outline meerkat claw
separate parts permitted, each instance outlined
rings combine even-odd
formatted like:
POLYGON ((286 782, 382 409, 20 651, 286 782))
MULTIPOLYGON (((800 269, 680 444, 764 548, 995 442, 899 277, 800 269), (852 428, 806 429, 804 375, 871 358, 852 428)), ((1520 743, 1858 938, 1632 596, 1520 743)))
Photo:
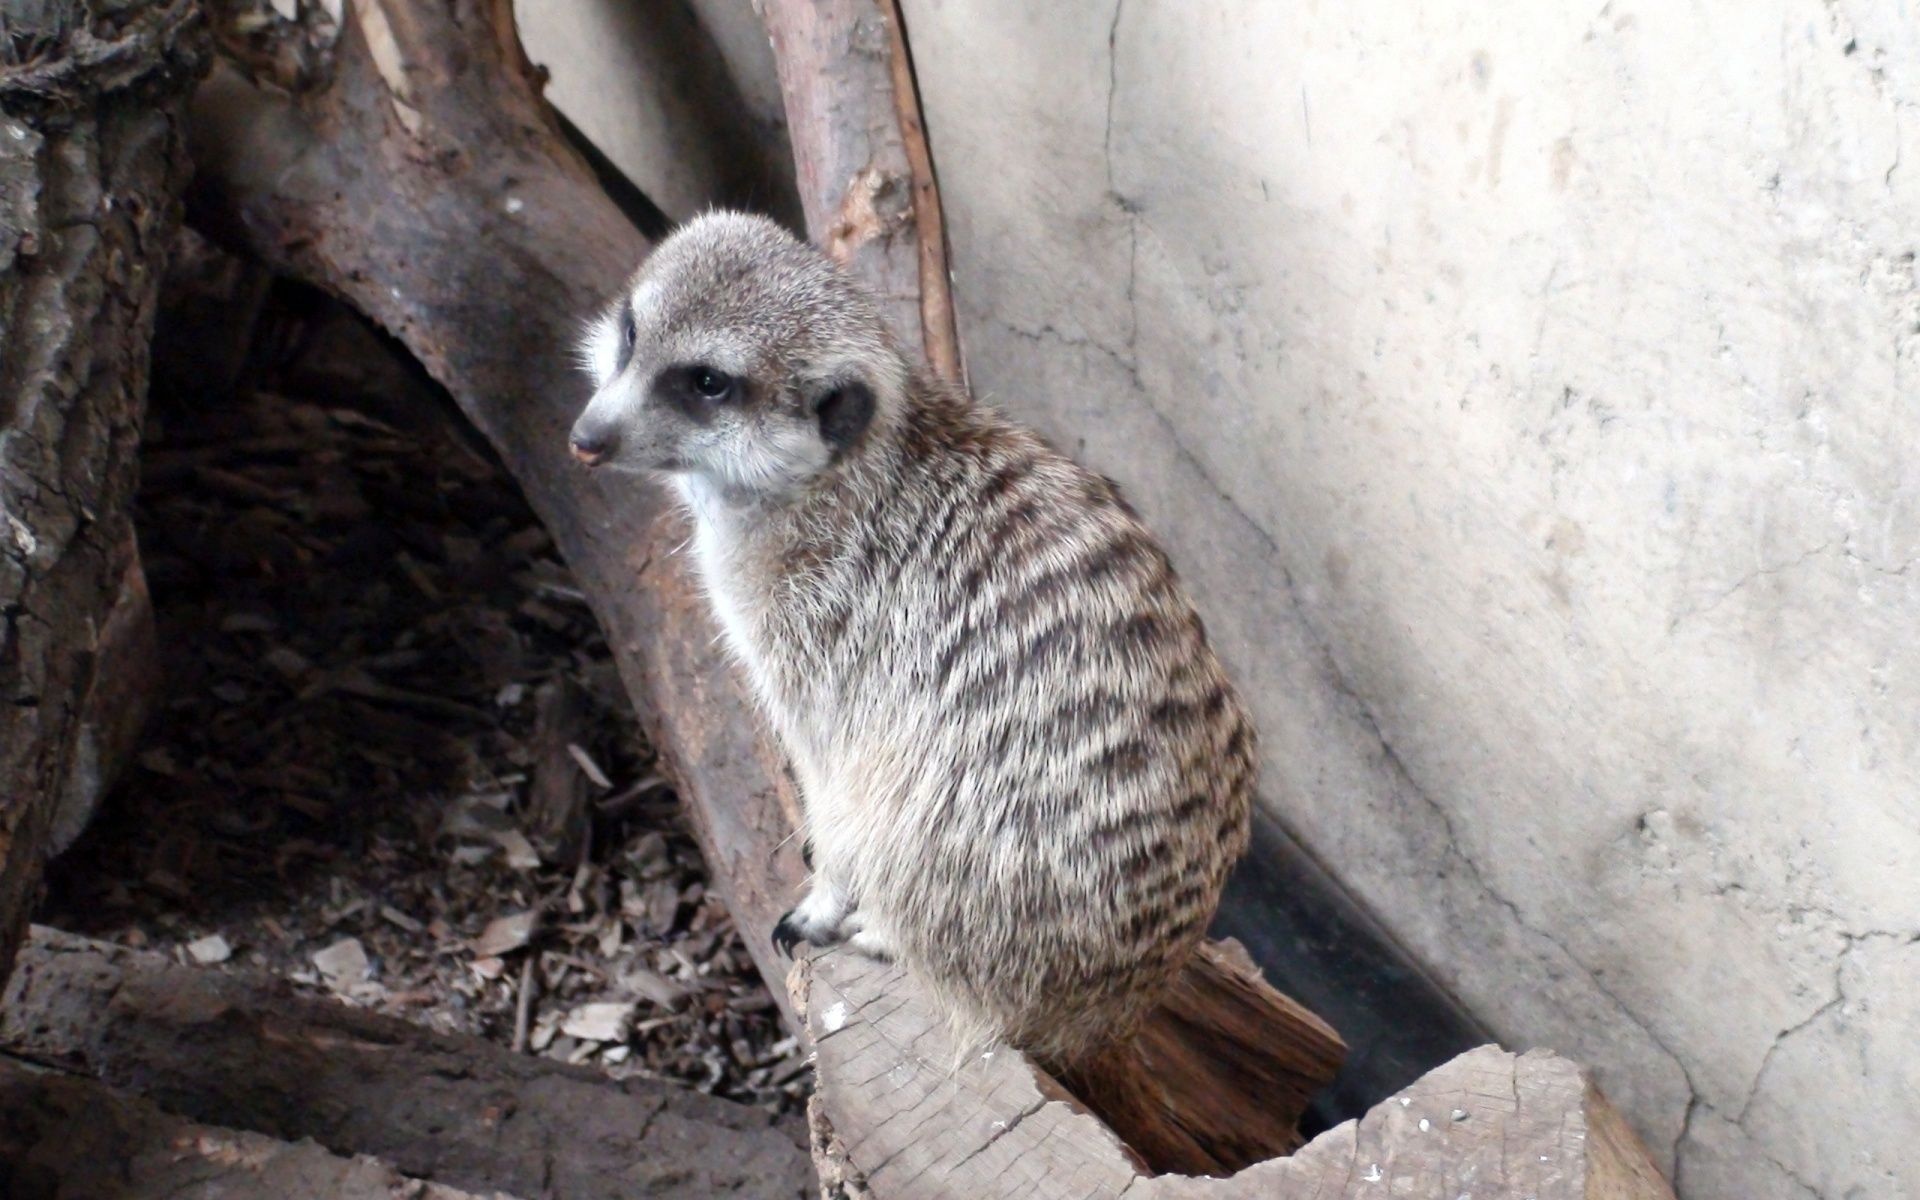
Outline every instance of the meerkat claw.
POLYGON ((802 941, 807 940, 801 932, 792 909, 779 918, 770 935, 770 941, 778 953, 790 960, 793 956, 793 948, 802 941))

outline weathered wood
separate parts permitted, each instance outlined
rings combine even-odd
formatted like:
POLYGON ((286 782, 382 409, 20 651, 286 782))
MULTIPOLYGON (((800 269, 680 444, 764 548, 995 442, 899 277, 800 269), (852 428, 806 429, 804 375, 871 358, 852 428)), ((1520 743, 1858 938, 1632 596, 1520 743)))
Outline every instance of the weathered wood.
POLYGON ((953 310, 944 222, 900 11, 896 0, 755 0, 775 51, 803 207, 811 236, 864 281, 880 300, 896 332, 944 378, 964 383, 964 368, 953 310))
POLYGON ((133 491, 155 301, 187 171, 179 120, 185 89, 205 63, 206 31, 191 0, 137 0, 112 6, 110 15, 78 0, 7 6, 0 18, 0 618, 0 978, 4 978, 36 897, 56 808, 73 792, 81 809, 98 793, 83 776, 89 754, 97 769, 117 732, 94 669, 115 603, 137 605, 141 592, 127 507, 133 491))
POLYGON ((104 617, 92 631, 92 652, 80 701, 77 730, 64 786, 48 836, 47 851, 51 857, 65 852, 79 836, 135 754, 141 733, 161 687, 161 669, 153 606, 131 526, 126 527, 126 540, 114 551, 111 561, 118 564, 119 577, 104 617))
POLYGON ((1311 1098, 1334 1078, 1346 1049, 1337 1033, 1311 1012, 1268 986, 1236 942, 1203 943, 1195 966, 1184 973, 1134 1045, 1098 1059, 1060 1080, 1068 1090, 1104 1121, 1151 1166, 1166 1172, 1220 1174, 1293 1150, 1300 1144, 1299 1122, 1311 1098))
MULTIPOLYGON (((256 1134, 196 1124, 161 1112, 156 1106, 93 1081, 33 1069, 0 1058, 0 1196, 54 1200, 95 1200, 106 1197, 166 1197, 170 1200, 456 1200, 482 1200, 473 1193, 410 1179, 389 1165, 365 1156, 344 1157, 309 1142, 287 1143, 256 1134)), ((490 1200, 513 1200, 504 1193, 490 1193, 490 1200)))
POLYGON ((499 1046, 441 1034, 395 1019, 295 994, 289 985, 172 964, 160 955, 117 948, 36 927, 0 1007, 0 1050, 32 1061, 86 1072, 193 1120, 319 1143, 337 1152, 373 1154, 406 1173, 469 1189, 501 1188, 530 1196, 599 1200, 636 1195, 793 1197, 806 1191, 812 1176, 794 1124, 776 1125, 760 1111, 652 1080, 612 1081, 600 1072, 509 1052, 499 1046))
POLYGON ((1110 1131, 1058 1094, 1020 1058, 1002 1053, 979 1057, 951 1073, 945 1031, 909 978, 847 953, 831 953, 812 960, 793 974, 818 1051, 817 1140, 826 1129, 836 1144, 815 1151, 875 1198, 991 1200, 995 1197, 1163 1197, 1167 1200, 1332 1200, 1390 1195, 1488 1200, 1672 1200, 1669 1191, 1611 1108, 1575 1064, 1547 1053, 1512 1055, 1491 1046, 1467 1053, 1374 1107, 1366 1116, 1320 1135, 1291 1156, 1258 1163, 1226 1180, 1145 1175, 1110 1131))

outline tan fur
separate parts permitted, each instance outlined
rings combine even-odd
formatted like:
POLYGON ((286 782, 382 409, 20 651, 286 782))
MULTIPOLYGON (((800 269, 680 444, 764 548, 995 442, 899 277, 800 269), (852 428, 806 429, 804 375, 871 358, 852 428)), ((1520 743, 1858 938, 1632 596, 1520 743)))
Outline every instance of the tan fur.
POLYGON ((1245 841, 1256 757, 1254 733, 1165 554, 1108 480, 1075 464, 994 410, 970 402, 904 359, 866 295, 822 256, 762 219, 717 213, 696 220, 662 244, 590 335, 586 355, 598 387, 574 434, 612 468, 668 473, 694 517, 694 551, 716 613, 800 779, 816 872, 810 893, 784 921, 781 934, 896 957, 931 987, 972 1043, 1001 1038, 1061 1067, 1130 1034, 1194 950, 1245 841), (727 398, 710 406, 689 399, 687 370, 707 366, 735 381, 727 398))

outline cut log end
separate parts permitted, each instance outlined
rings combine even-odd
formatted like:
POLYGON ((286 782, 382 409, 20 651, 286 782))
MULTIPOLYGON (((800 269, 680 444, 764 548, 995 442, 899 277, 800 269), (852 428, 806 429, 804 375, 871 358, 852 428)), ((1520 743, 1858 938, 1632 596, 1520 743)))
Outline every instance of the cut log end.
MULTIPOLYGON (((1373 1195, 1531 1197, 1537 1200, 1672 1200, 1672 1194, 1610 1106, 1576 1065, 1546 1052, 1515 1055, 1490 1046, 1469 1052, 1430 1073, 1356 1120, 1328 1131, 1290 1154, 1254 1163, 1224 1179, 1147 1173, 1115 1133, 1012 1051, 997 1050, 948 1071, 944 1028, 907 975, 839 951, 809 960, 790 977, 818 1050, 815 1159, 876 1197, 985 1198, 1023 1196, 1140 1196, 1184 1200, 1247 1200, 1276 1197, 1355 1198, 1373 1195)), ((1268 1099, 1257 1092, 1231 1096, 1230 1108, 1260 1108, 1268 1099)))
MULTIPOLYGON (((1137 1040, 1105 1051, 1056 1081, 1011 1049, 994 1050, 952 1074, 957 1087, 978 1074, 1010 1069, 1047 1096, 1104 1123, 1128 1162, 1147 1172, 1223 1176, 1253 1163, 1288 1153, 1299 1145, 1298 1122, 1311 1096, 1331 1080, 1345 1054, 1342 1042, 1323 1022, 1264 983, 1234 943, 1209 943, 1197 956, 1137 1040)), ((875 1071, 926 1070, 947 1061, 931 1043, 942 1038, 908 974, 838 951, 818 961, 832 991, 870 991, 888 997, 884 1018, 845 1000, 812 996, 817 967, 811 961, 796 968, 787 981, 816 1038, 836 1035, 857 1019, 878 1025, 862 1051, 875 1071), (885 1064, 890 1047, 904 1047, 901 1062, 885 1064), (889 1024, 910 1017, 916 1022, 896 1031, 889 1024)), ((831 1106, 826 1063, 844 1048, 821 1048, 821 1094, 831 1106)))

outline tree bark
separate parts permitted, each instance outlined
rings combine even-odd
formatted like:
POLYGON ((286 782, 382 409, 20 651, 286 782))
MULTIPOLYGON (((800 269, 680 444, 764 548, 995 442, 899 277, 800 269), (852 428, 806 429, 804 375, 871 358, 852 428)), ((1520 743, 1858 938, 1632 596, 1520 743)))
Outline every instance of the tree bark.
POLYGON ((407 1022, 296 994, 288 984, 173 964, 164 958, 37 928, 24 949, 0 1010, 0 1048, 19 1058, 92 1075, 193 1121, 254 1131, 290 1141, 310 1139, 340 1154, 371 1154, 408 1174, 475 1191, 491 1189, 570 1200, 621 1200, 626 1196, 791 1198, 807 1189, 810 1172, 795 1129, 751 1108, 651 1080, 614 1081, 597 1071, 513 1053, 497 1045, 435 1033, 407 1022))
POLYGON ((138 664, 149 619, 128 510, 134 487, 156 297, 188 170, 180 119, 186 90, 205 65, 206 33, 193 0, 135 0, 113 6, 108 17, 78 0, 9 4, 0 17, 0 618, 0 943, 0 979, 5 979, 34 902, 58 807, 76 815, 91 806, 136 720, 124 698, 139 694, 136 672, 114 665, 122 649, 138 664))
POLYGON ((755 0, 775 51, 804 212, 811 235, 879 297, 892 326, 944 379, 964 384, 964 368, 953 308, 944 222, 901 14, 896 0, 755 0))

